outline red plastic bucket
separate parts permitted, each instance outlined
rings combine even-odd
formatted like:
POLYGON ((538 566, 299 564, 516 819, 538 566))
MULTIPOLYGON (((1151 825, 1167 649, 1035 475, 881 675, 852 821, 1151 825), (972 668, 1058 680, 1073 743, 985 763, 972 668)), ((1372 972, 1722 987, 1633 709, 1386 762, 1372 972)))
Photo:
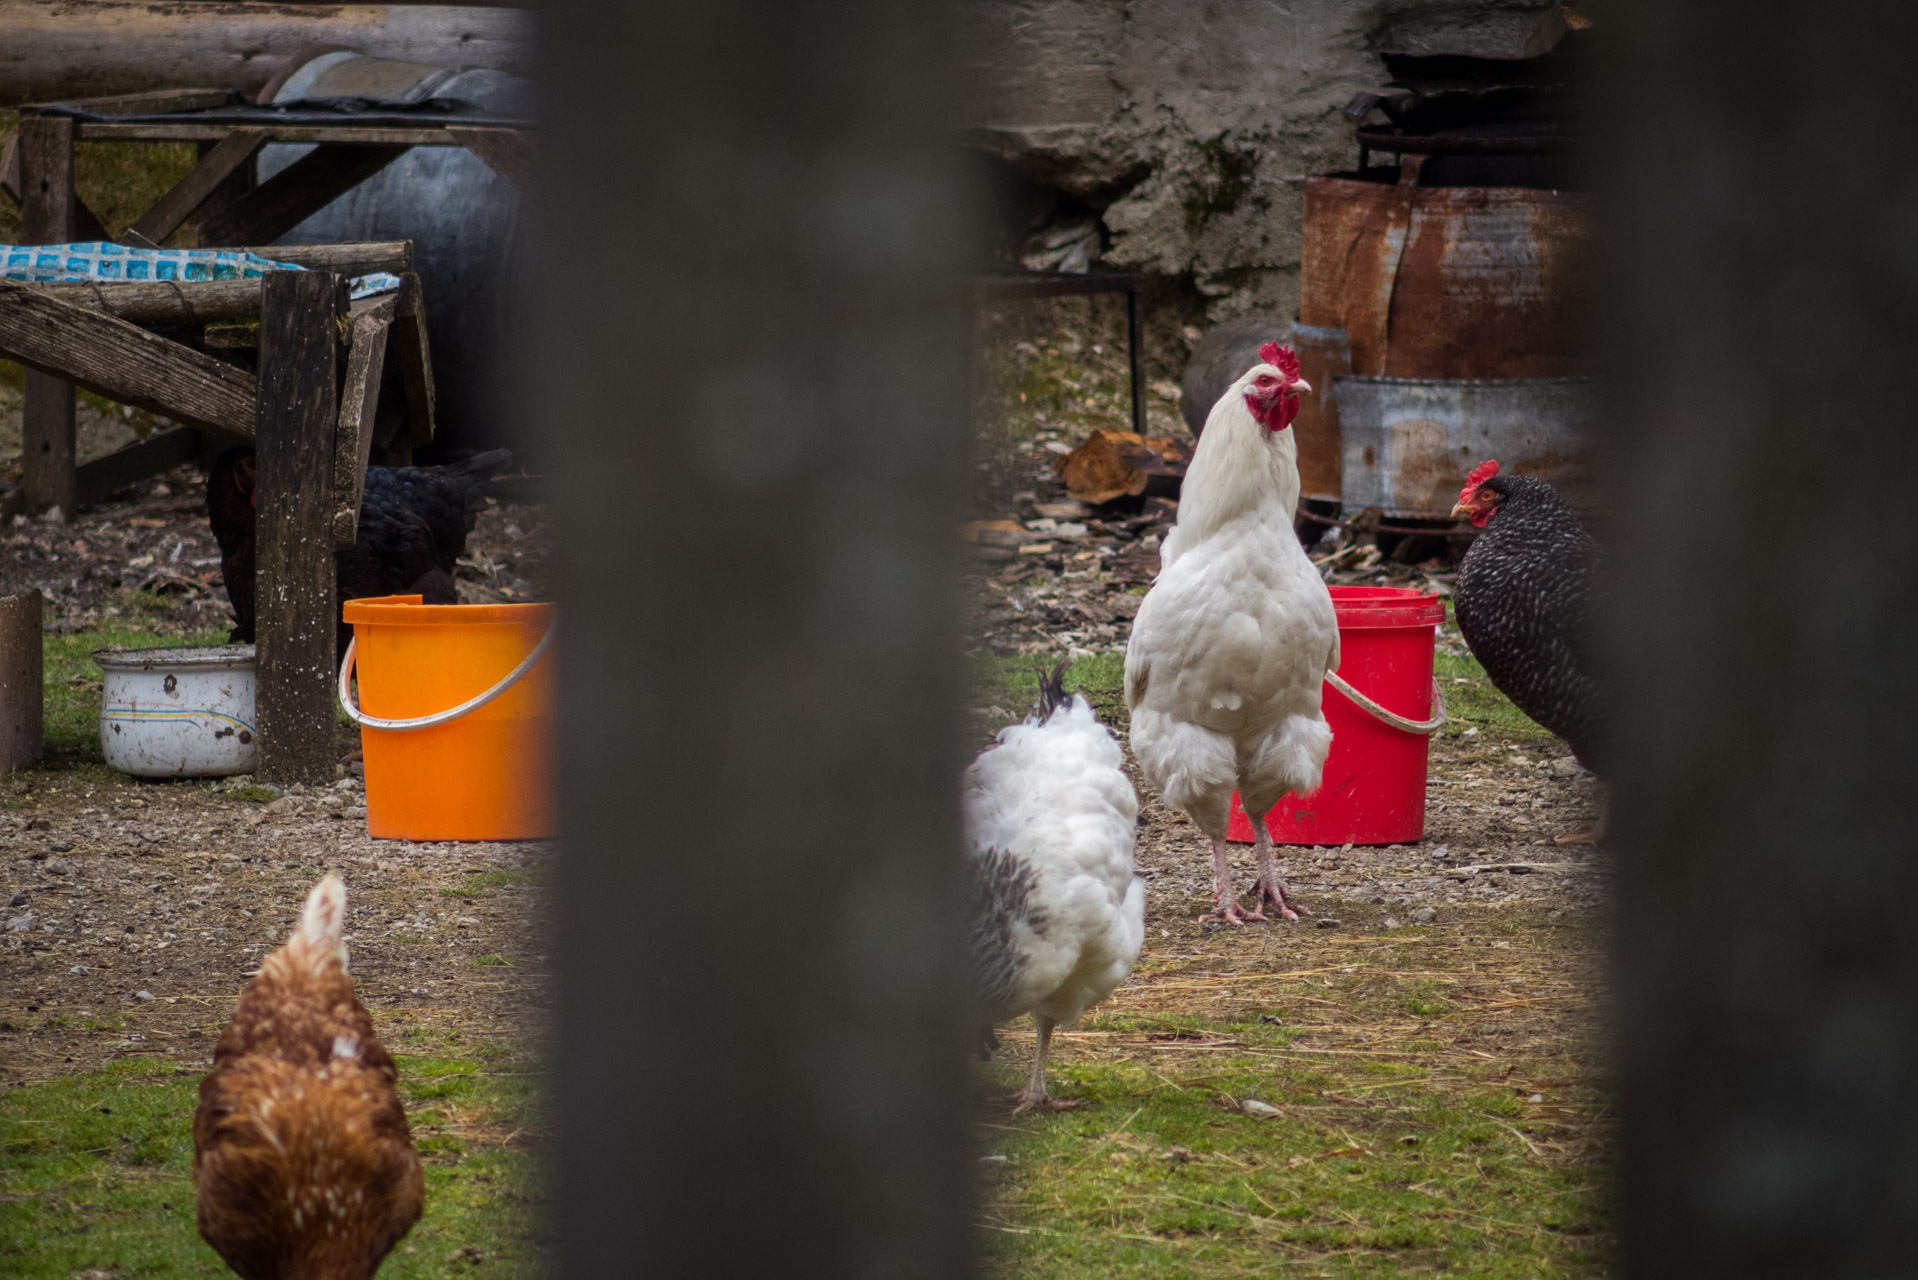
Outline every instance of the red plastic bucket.
MULTIPOLYGON (((1435 631, 1446 615, 1441 598, 1405 588, 1334 586, 1330 589, 1340 630, 1341 662, 1337 676, 1387 713, 1425 727, 1424 733, 1392 724, 1350 699, 1329 678, 1324 693, 1324 713, 1334 735, 1319 789, 1303 798, 1287 793, 1266 817, 1268 829, 1275 843, 1293 845, 1394 844, 1415 841, 1423 837, 1429 737, 1441 715, 1433 679, 1435 631)), ((1250 843, 1254 833, 1235 792, 1227 839, 1250 843)))

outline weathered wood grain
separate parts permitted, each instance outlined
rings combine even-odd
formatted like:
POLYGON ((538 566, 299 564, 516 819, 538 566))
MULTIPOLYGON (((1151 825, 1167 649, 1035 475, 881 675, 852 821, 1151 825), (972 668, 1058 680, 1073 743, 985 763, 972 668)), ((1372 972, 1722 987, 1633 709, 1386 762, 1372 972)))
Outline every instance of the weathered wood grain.
POLYGON ((341 195, 368 179, 410 148, 403 146, 353 146, 324 144, 199 224, 203 244, 221 246, 274 240, 341 195))
MULTIPOLYGON (((142 407, 184 423, 250 438, 255 428, 257 380, 249 373, 113 316, 67 303, 38 287, 0 279, 0 352, 56 379, 68 379, 106 397, 142 407)), ((67 475, 72 476, 71 444, 67 445, 67 475)), ((285 272, 275 276, 303 276, 311 273, 285 272)))
MULTIPOLYGON (((77 502, 74 471, 76 459, 74 387, 57 375, 58 371, 19 355, 31 367, 23 384, 23 487, 29 509, 37 513, 57 508, 70 519, 77 502)), ((16 129, 23 239, 30 244, 64 243, 73 240, 78 202, 73 190, 73 121, 60 119, 23 118, 16 129)), ((0 313, 0 346, 8 323, 20 323, 26 318, 0 313)))
POLYGON ((401 274, 413 270, 413 246, 410 240, 318 245, 255 245, 245 250, 270 260, 298 265, 311 270, 327 270, 351 277, 381 271, 401 274))
POLYGON ((39 759, 43 753, 43 638, 42 597, 36 589, 19 594, 0 596, 0 774, 39 759))
POLYGON ((423 291, 418 274, 402 273, 402 285, 394 328, 407 403, 411 446, 417 448, 431 443, 436 431, 436 395, 427 330, 423 291))
POLYGON ((336 761, 333 681, 338 610, 331 529, 340 348, 337 333, 348 307, 345 279, 326 272, 284 272, 268 275, 263 282, 257 439, 258 493, 256 623, 261 778, 279 783, 332 781, 336 761))
POLYGON ((375 434, 375 423, 389 331, 397 310, 394 294, 353 304, 350 348, 340 398, 340 409, 336 440, 332 536, 336 550, 354 546, 366 471, 375 434))

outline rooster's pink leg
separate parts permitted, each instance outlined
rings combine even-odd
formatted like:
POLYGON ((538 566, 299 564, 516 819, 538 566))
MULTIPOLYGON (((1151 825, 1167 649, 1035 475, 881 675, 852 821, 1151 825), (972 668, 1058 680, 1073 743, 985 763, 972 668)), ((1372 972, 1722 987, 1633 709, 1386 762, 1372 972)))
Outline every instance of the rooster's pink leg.
POLYGON ((1257 904, 1249 913, 1239 906, 1233 888, 1226 841, 1216 837, 1212 842, 1215 871, 1215 910, 1200 917, 1200 923, 1218 918, 1234 924, 1263 921, 1265 917, 1257 904))
POLYGON ((1310 910, 1290 895, 1284 882, 1265 821, 1254 821, 1257 889, 1261 906, 1268 901, 1276 907, 1280 918, 1288 921, 1297 919, 1299 915, 1311 915, 1310 910))

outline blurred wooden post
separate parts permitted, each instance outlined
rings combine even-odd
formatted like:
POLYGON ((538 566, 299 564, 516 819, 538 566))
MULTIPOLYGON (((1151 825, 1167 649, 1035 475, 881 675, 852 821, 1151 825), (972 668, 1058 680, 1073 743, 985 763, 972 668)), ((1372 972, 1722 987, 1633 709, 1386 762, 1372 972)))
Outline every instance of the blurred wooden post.
POLYGON ((1912 800, 1918 711, 1918 433, 1912 429, 1912 353, 1918 350, 1918 268, 1912 263, 1910 174, 1890 157, 1918 103, 1908 52, 1918 45, 1918 8, 1819 5, 1806 0, 1637 0, 1607 8, 1601 284, 1609 304, 1596 327, 1610 371, 1611 645, 1624 685, 1612 828, 1622 865, 1618 890, 1620 1073, 1623 1085, 1625 1273, 1636 1280, 1909 1275, 1918 1200, 1918 821, 1912 800))
POLYGON ((969 204, 946 133, 951 42, 935 6, 742 0, 679 7, 561 0, 541 10, 548 120, 532 188, 546 292, 530 333, 543 355, 536 426, 557 461, 554 510, 564 552, 560 787, 565 841, 557 916, 560 1152, 554 1233, 563 1276, 961 1277, 969 1272, 972 1228, 961 947, 959 548, 971 400, 961 263, 969 204))
POLYGON ((42 596, 36 590, 0 597, 0 773, 41 758, 43 751, 43 663, 42 596))
POLYGON ((258 530, 256 548, 257 725, 260 733, 260 777, 278 783, 332 781, 336 764, 335 669, 337 607, 333 539, 335 428, 342 326, 348 307, 346 279, 330 272, 269 272, 262 281, 257 452, 258 530))
MULTIPOLYGON (((29 510, 38 513, 58 506, 65 520, 73 518, 77 501, 75 403, 74 387, 60 378, 28 368, 23 385, 23 487, 29 510)), ((25 116, 18 123, 23 238, 27 244, 69 243, 74 239, 76 203, 73 186, 73 120, 60 118, 25 116)))

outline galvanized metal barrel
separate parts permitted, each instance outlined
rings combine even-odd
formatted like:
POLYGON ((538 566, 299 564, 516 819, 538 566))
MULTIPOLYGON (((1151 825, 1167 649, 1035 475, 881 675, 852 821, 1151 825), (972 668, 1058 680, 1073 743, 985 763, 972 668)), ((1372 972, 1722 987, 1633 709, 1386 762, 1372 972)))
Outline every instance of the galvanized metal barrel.
POLYGON ((1484 459, 1497 458, 1502 474, 1530 474, 1550 482, 1574 508, 1590 509, 1594 486, 1588 459, 1598 409, 1592 381, 1581 378, 1446 380, 1350 376, 1335 379, 1343 455, 1343 503, 1348 512, 1374 508, 1391 517, 1446 519, 1469 470, 1484 459))

